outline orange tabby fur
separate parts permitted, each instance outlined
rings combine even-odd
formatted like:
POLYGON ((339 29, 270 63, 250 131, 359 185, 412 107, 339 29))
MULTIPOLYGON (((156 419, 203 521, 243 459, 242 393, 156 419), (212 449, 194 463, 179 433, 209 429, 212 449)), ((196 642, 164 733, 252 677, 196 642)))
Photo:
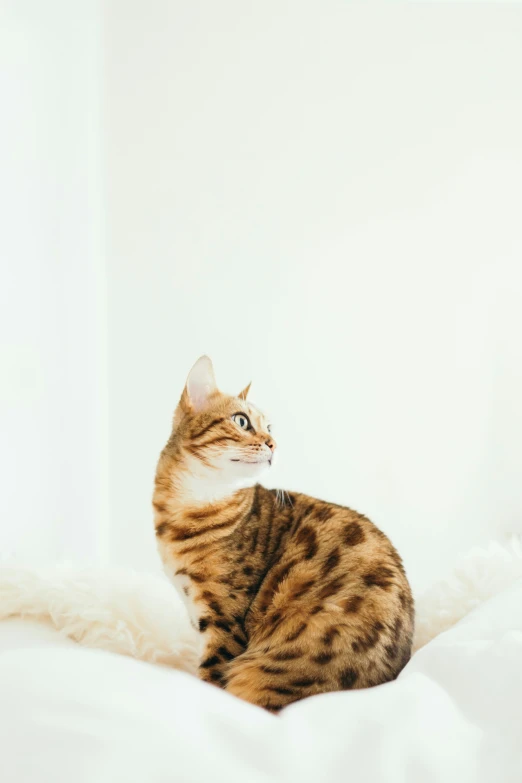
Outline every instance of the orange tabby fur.
POLYGON ((217 390, 210 360, 203 356, 192 369, 175 414, 172 434, 158 461, 153 503, 158 547, 166 569, 186 602, 193 623, 202 633, 204 649, 199 676, 250 702, 275 711, 296 700, 322 692, 372 686, 395 678, 410 658, 413 627, 413 601, 401 560, 388 538, 366 518, 352 510, 296 493, 287 493, 283 503, 276 492, 255 483, 256 477, 270 466, 275 447, 266 417, 245 399, 249 388, 234 398, 217 390), (246 417, 251 429, 241 429, 246 417))

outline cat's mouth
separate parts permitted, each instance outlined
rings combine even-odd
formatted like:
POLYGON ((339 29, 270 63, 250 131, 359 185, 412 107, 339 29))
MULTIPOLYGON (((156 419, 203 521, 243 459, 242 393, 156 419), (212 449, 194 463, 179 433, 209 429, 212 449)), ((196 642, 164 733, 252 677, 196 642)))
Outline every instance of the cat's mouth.
POLYGON ((267 462, 271 466, 273 458, 271 455, 269 458, 260 460, 248 460, 236 458, 237 459, 231 458, 231 460, 230 461, 238 463, 249 464, 263 464, 267 462))

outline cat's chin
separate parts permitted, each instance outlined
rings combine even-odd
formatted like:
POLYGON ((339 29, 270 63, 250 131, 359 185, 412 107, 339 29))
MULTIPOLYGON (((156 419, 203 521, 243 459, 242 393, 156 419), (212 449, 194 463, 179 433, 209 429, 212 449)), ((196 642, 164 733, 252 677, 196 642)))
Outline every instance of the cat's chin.
POLYGON ((272 462, 272 459, 253 460, 231 459, 230 458, 230 462, 243 464, 246 465, 263 465, 270 466, 272 462))
POLYGON ((271 465, 271 460, 250 461, 235 459, 231 459, 227 468, 227 473, 235 476, 240 479, 255 479, 264 473, 268 471, 271 465))

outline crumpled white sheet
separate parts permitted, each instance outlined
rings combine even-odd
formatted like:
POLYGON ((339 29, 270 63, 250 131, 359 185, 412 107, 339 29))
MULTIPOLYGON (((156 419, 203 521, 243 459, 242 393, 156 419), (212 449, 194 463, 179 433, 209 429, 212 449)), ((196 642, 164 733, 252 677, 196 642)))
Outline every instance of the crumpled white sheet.
POLYGON ((164 783, 168 781, 228 783, 315 783, 322 781, 361 783, 520 783, 522 779, 522 580, 518 580, 418 651, 396 681, 372 689, 326 694, 302 701, 273 716, 183 672, 102 651, 82 648, 47 627, 18 619, 0 622, 0 779, 6 783, 139 783, 164 783))

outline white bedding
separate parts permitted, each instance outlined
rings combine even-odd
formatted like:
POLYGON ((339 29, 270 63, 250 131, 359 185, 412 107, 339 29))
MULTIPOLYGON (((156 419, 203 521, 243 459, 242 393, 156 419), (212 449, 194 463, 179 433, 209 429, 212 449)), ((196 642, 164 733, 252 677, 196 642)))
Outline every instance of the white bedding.
POLYGON ((279 716, 272 716, 182 672, 101 651, 82 648, 47 627, 19 619, 0 622, 0 780, 4 783, 120 783, 165 783, 169 781, 231 783, 339 781, 381 783, 522 783, 522 584, 522 579, 490 600, 417 652, 397 681, 373 689, 316 696, 288 708, 279 716))

